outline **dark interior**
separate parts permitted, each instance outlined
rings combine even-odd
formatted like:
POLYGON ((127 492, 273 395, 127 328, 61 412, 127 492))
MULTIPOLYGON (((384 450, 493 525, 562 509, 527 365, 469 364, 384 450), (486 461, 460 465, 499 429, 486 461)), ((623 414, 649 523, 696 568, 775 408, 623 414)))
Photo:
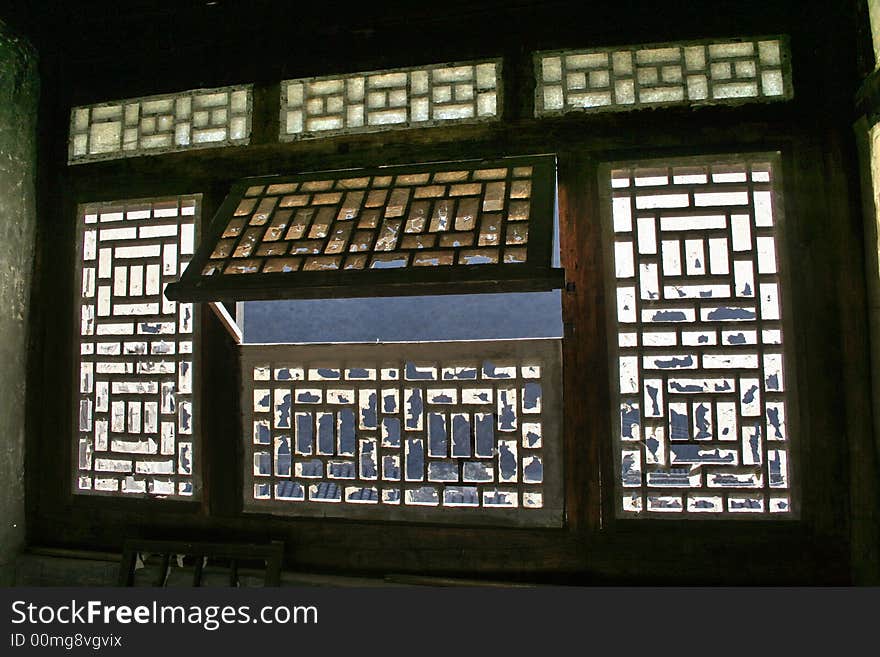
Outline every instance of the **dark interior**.
POLYGON ((29 325, 25 480, 28 548, 119 554, 125 538, 252 543, 285 542, 284 571, 381 579, 390 575, 557 584, 864 584, 880 582, 877 441, 873 424, 869 280, 878 276, 866 258, 862 179, 854 125, 861 115, 873 123, 871 38, 866 3, 856 0, 721 0, 709 3, 673 0, 385 2, 380 6, 334 2, 100 0, 13 2, 5 17, 38 51, 41 92, 38 121, 37 246, 29 325), (76 207, 79 203, 182 194, 202 194, 202 226, 209 222, 235 181, 250 176, 555 152, 558 158, 560 248, 566 286, 561 295, 564 332, 564 489, 567 521, 561 528, 529 529, 269 516, 243 511, 237 348, 214 314, 202 311, 199 349, 202 497, 190 502, 84 496, 71 493, 74 341, 76 207), (614 513, 608 342, 606 278, 597 180, 600 163, 620 160, 776 151, 781 154, 787 232, 780 246, 789 274, 786 301, 793 317, 786 348, 798 366, 792 422, 797 427, 795 472, 801 512, 797 519, 728 520, 618 519, 614 513), (779 34, 790 38, 794 98, 786 102, 650 109, 535 119, 533 51, 779 34), (496 122, 347 135, 287 143, 277 141, 279 81, 292 78, 503 56, 503 117, 496 122), (66 152, 72 106, 195 88, 254 83, 253 128, 250 145, 68 165, 66 152))

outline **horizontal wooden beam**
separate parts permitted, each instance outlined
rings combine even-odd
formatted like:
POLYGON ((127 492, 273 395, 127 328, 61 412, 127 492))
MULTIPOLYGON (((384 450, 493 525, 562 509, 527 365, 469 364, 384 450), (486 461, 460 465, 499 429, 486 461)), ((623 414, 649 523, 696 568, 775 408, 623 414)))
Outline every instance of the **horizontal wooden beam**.
POLYGON ((474 266, 463 272, 460 268, 393 271, 317 272, 299 273, 295 285, 286 274, 224 275, 169 284, 166 289, 167 298, 178 301, 227 301, 373 297, 545 291, 562 288, 565 283, 565 274, 563 269, 524 269, 514 274, 510 274, 511 266, 504 266, 504 275, 495 267, 486 266, 478 272, 474 266), (449 275, 453 269, 457 275, 449 275))

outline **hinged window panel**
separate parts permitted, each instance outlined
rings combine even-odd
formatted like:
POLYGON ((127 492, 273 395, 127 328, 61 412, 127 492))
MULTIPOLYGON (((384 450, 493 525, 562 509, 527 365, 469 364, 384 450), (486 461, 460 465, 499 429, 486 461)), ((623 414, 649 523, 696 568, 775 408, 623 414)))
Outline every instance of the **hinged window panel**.
POLYGON ((561 342, 553 339, 412 343, 242 346, 241 353, 243 389, 241 400, 244 438, 245 507, 249 510, 296 515, 489 524, 555 526, 562 524, 561 429, 561 342))
POLYGON ((192 265, 178 285, 168 287, 169 297, 181 300, 311 298, 547 290, 561 286, 562 271, 552 269, 555 199, 555 159, 553 155, 510 158, 493 161, 462 161, 248 179, 235 184, 211 224, 208 238, 199 246, 192 265))

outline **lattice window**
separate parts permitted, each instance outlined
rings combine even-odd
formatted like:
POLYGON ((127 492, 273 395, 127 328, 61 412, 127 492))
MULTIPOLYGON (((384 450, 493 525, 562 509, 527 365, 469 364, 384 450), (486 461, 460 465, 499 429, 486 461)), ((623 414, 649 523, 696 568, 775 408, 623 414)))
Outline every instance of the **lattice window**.
POLYGON ((551 269, 555 184, 555 161, 553 157, 533 157, 484 162, 459 162, 279 178, 250 179, 236 184, 211 225, 212 236, 200 247, 191 269, 179 284, 168 290, 173 297, 199 300, 223 298, 287 298, 311 296, 399 294, 418 283, 418 293, 431 293, 430 285, 457 285, 456 292, 482 285, 485 291, 524 291, 557 287, 561 277, 551 269))
POLYGON ((71 112, 69 163, 162 153, 186 149, 249 143, 252 107, 251 86, 193 90, 172 94, 152 96, 74 108, 71 112))
POLYGON ((535 116, 553 115, 575 110, 618 111, 656 105, 726 103, 784 100, 792 96, 791 76, 786 41, 781 37, 664 44, 536 53, 535 60, 536 80, 535 116))
POLYGON ((788 411, 790 378, 785 377, 780 275, 777 242, 781 214, 776 157, 760 155, 696 161, 661 161, 614 165, 603 183, 610 187, 616 308, 613 386, 619 396, 615 457, 619 490, 618 508, 625 515, 723 514, 730 517, 792 512, 788 411))
POLYGON ((77 306, 79 373, 77 412, 78 445, 76 492, 160 496, 192 496, 194 492, 194 445, 197 434, 193 396, 195 381, 193 353, 197 311, 192 304, 168 300, 163 293, 169 282, 176 280, 188 264, 195 245, 195 227, 199 211, 199 198, 190 196, 81 206, 78 219, 78 265, 76 278, 81 299, 77 306))
POLYGON ((396 519, 551 525, 561 523, 560 414, 560 342, 555 340, 520 340, 512 341, 346 345, 277 345, 241 347, 244 388, 242 396, 245 439, 246 506, 254 510, 273 510, 301 515, 368 517, 396 519))
POLYGON ((299 139, 345 133, 369 132, 397 127, 423 127, 454 122, 471 122, 495 119, 499 116, 501 60, 487 60, 476 62, 447 64, 284 81, 281 85, 280 135, 282 140, 299 139))

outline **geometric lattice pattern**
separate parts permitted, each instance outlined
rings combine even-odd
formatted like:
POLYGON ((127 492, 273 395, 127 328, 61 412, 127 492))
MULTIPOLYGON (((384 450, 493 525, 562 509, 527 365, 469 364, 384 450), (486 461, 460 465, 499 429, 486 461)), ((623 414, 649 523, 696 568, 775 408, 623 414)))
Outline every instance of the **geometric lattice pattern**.
POLYGON ((80 373, 76 420, 78 429, 77 492, 159 496, 193 496, 194 390, 193 343, 196 322, 194 304, 169 301, 163 295, 166 284, 177 280, 191 258, 195 244, 195 223, 200 211, 197 197, 174 197, 165 199, 81 206, 79 217, 79 261, 77 280, 82 299, 78 305, 80 373))
POLYGON ((750 102, 788 99, 792 96, 791 78, 783 40, 778 38, 766 40, 745 40, 627 47, 539 53, 535 55, 536 79, 535 116, 559 114, 572 110, 617 111, 655 105, 750 102))
POLYGON ((253 481, 253 507, 272 505, 294 515, 308 509, 323 515, 345 515, 372 507, 374 515, 410 519, 421 517, 426 509, 436 509, 442 516, 465 510, 520 510, 526 520, 546 518, 537 512, 559 502, 545 497, 547 479, 553 479, 550 492, 559 487, 554 450, 559 442, 554 385, 558 385, 558 341, 527 341, 515 347, 531 355, 479 358, 479 347, 487 345, 494 351, 506 343, 448 343, 243 347, 243 373, 248 380, 243 392, 247 479, 253 481), (410 359, 405 352, 408 348, 422 349, 410 359))
POLYGON ((296 80, 282 82, 280 129, 282 140, 299 139, 345 133, 370 132, 392 128, 423 127, 452 122, 474 122, 497 118, 500 106, 500 60, 486 60, 478 62, 439 65, 296 80))
POLYGON ((160 95, 76 108, 72 109, 69 147, 69 163, 153 154, 187 149, 248 143, 251 129, 251 86, 193 90, 172 94, 160 95))
POLYGON ((615 386, 620 394, 616 459, 623 514, 721 514, 744 515, 791 512, 789 440, 787 422, 779 275, 776 239, 780 212, 774 188, 775 157, 741 157, 710 162, 648 162, 612 169, 609 183, 611 187, 616 287, 617 350, 615 386))
POLYGON ((341 270, 526 263, 534 169, 530 166, 479 168, 462 164, 440 171, 410 167, 405 174, 343 177, 252 186, 245 192, 202 271, 202 275, 341 270))

